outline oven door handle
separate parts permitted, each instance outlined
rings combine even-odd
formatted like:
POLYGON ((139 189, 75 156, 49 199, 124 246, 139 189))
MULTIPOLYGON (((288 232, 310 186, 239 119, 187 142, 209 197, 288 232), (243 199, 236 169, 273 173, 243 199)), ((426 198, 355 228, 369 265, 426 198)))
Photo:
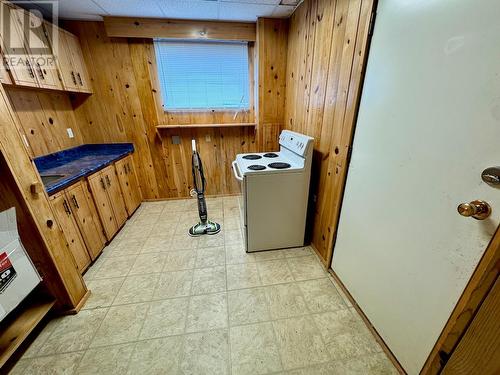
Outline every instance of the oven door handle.
POLYGON ((243 181, 243 177, 241 177, 241 175, 237 165, 236 161, 233 161, 232 163, 233 171, 235 178, 239 181, 243 181))

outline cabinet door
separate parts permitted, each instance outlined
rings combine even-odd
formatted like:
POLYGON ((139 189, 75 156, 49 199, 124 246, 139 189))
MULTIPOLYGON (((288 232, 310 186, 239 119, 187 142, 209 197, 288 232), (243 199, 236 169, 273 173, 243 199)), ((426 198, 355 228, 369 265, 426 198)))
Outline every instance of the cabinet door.
POLYGON ((44 26, 50 43, 55 56, 57 65, 64 89, 68 91, 73 91, 75 92, 79 91, 79 87, 75 71, 68 46, 66 35, 69 33, 48 22, 44 22, 44 26), (57 36, 57 41, 53 39, 57 36))
POLYGON ((70 204, 79 228, 91 258, 94 259, 99 255, 103 248, 106 241, 103 228, 94 203, 89 193, 87 183, 86 181, 81 181, 66 190, 66 196, 67 200, 70 204))
POLYGON ((126 159, 127 159, 126 165, 128 180, 130 188, 132 198, 133 206, 133 211, 139 207, 142 202, 142 195, 138 181, 136 173, 132 155, 128 155, 126 159))
POLYGON ((91 261, 90 257, 86 249, 82 238, 70 206, 69 202, 68 202, 64 193, 60 192, 51 198, 51 202, 58 220, 65 235, 68 247, 74 258, 78 268, 81 273, 87 268, 91 261))
POLYGON ((134 210, 131 190, 127 173, 127 169, 126 164, 127 158, 125 158, 120 160, 115 163, 115 167, 123 197, 128 215, 130 216, 134 210))
POLYGON ((70 33, 65 33, 65 40, 67 47, 67 49, 71 57, 72 65, 74 70, 79 91, 84 92, 91 93, 92 91, 90 80, 84 59, 80 43, 77 37, 70 33))
POLYGON ((0 2, 2 16, 4 20, 9 20, 10 24, 10 35, 2 35, 1 44, 1 48, 5 63, 10 71, 15 84, 24 86, 39 87, 38 81, 35 75, 35 71, 31 64, 30 57, 25 44, 24 36, 20 22, 23 10, 15 7, 5 2, 0 2))
POLYGON ((91 190, 93 199, 96 205, 97 211, 102 222, 107 239, 111 240, 115 233, 117 232, 118 228, 114 215, 106 190, 106 185, 101 171, 92 175, 88 178, 88 182, 91 190))
POLYGON ((111 165, 102 170, 102 174, 106 183, 106 188, 111 205, 113 209, 114 214, 118 227, 120 227, 124 224, 128 217, 125 204, 116 173, 114 165, 111 165))
MULTIPOLYGON (((43 27, 36 27, 39 25, 43 25, 43 20, 32 13, 28 12, 24 12, 29 16, 29 21, 31 26, 30 31, 37 39, 38 37, 37 45, 31 45, 35 42, 30 42, 29 48, 29 53, 31 57, 32 65, 38 80, 40 87, 51 89, 62 89, 62 83, 59 78, 55 57, 52 52, 51 46, 46 31, 43 27), (34 48, 43 48, 44 52, 42 53, 35 50, 34 48)), ((26 38, 35 39, 31 36, 28 36, 25 34, 26 38)))

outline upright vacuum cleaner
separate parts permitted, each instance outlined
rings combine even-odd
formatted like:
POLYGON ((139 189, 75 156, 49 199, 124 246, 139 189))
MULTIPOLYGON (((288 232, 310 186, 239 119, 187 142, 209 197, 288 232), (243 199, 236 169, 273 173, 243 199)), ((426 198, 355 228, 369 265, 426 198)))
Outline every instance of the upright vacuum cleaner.
POLYGON ((197 199, 200 222, 191 227, 188 232, 190 236, 197 237, 205 234, 212 235, 219 233, 221 229, 221 225, 217 223, 208 220, 207 208, 204 194, 206 181, 204 175, 202 163, 198 152, 197 151, 195 139, 192 139, 192 171, 194 183, 194 188, 191 192, 191 196, 196 196, 197 199))

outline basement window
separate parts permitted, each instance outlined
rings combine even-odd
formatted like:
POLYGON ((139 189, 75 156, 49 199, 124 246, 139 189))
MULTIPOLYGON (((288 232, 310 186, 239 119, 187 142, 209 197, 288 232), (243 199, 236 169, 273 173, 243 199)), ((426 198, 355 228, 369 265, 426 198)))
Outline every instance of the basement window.
POLYGON ((164 110, 205 110, 210 109, 233 110, 245 110, 249 108, 249 69, 248 46, 247 42, 191 41, 160 40, 154 41, 162 101, 164 110))

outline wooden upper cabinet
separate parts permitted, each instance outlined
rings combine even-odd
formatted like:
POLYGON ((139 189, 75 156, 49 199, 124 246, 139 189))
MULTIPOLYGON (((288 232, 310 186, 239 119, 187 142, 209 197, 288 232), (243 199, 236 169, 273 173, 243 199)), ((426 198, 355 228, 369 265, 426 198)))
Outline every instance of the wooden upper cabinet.
POLYGON ((66 31, 57 27, 51 23, 45 22, 44 26, 56 58, 57 64, 64 89, 68 91, 79 92, 84 92, 91 93, 92 91, 89 77, 83 57, 83 54, 77 37, 66 31))
POLYGON ((130 217, 137 208, 142 202, 142 195, 139 186, 134 167, 133 160, 132 156, 130 155, 116 162, 115 166, 126 207, 129 217, 130 217))
POLYGON ((126 221, 128 217, 126 208, 114 165, 110 165, 102 170, 103 177, 106 184, 106 188, 108 195, 113 211, 118 227, 121 227, 126 221))
POLYGON ((4 32, 1 37, 1 49, 5 64, 10 72, 13 83, 24 86, 35 87, 40 87, 37 79, 34 67, 32 65, 31 57, 25 43, 25 39, 23 31, 21 18, 23 13, 23 10, 5 2, 0 2, 1 12, 3 16, 2 23, 2 31, 5 29, 9 30, 8 35, 4 32), (9 25, 3 25, 8 19, 9 25))
POLYGON ((92 195, 96 205, 97 211, 101 220, 107 239, 111 240, 116 232, 118 231, 118 227, 106 189, 106 184, 102 172, 98 172, 88 177, 88 181, 92 195))
POLYGON ((71 209, 70 204, 67 200, 64 192, 60 192, 51 197, 51 202, 55 212, 55 214, 66 238, 68 247, 72 254, 78 268, 81 273, 89 266, 91 259, 86 249, 76 221, 71 209))
POLYGON ((52 51, 52 47, 49 41, 47 32, 43 26, 43 20, 31 13, 25 12, 26 18, 29 19, 30 27, 29 32, 32 34, 27 36, 25 31, 26 40, 30 40, 28 48, 28 51, 31 57, 32 65, 36 75, 40 87, 51 89, 62 89, 62 85, 57 68, 55 57, 52 51))
POLYGON ((94 260, 100 253, 104 247, 106 240, 100 218, 99 218, 96 207, 92 198, 89 193, 88 186, 86 181, 81 181, 65 190, 66 198, 71 207, 73 213, 90 256, 94 260))

